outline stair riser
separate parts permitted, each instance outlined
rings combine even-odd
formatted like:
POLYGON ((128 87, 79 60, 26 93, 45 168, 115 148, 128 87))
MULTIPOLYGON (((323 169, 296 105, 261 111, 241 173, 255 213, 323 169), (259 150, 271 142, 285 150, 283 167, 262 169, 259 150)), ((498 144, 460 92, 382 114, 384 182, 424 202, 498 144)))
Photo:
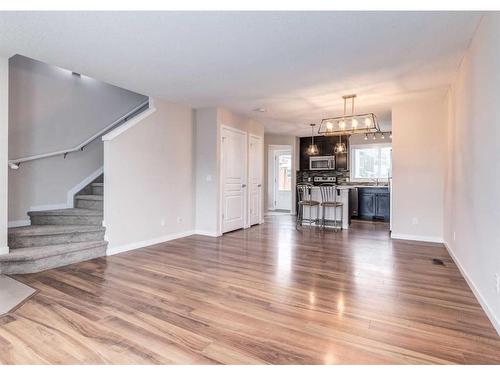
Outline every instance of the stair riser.
POLYGON ((104 230, 102 231, 87 232, 44 235, 22 236, 9 236, 9 248, 14 249, 28 247, 36 247, 80 242, 93 241, 99 241, 104 239, 104 230))
POLYGON ((87 209, 103 211, 103 201, 97 201, 80 199, 76 199, 76 208, 80 208, 87 209))
POLYGON ((102 225, 103 216, 84 216, 56 215, 33 215, 35 216, 30 216, 32 225, 102 225))
POLYGON ((95 195, 103 195, 103 186, 92 186, 92 194, 95 195))
POLYGON ((97 247, 60 255, 37 260, 17 262, 0 262, 0 274, 23 274, 39 272, 48 269, 55 268, 92 259, 94 258, 101 257, 106 255, 106 245, 97 247))

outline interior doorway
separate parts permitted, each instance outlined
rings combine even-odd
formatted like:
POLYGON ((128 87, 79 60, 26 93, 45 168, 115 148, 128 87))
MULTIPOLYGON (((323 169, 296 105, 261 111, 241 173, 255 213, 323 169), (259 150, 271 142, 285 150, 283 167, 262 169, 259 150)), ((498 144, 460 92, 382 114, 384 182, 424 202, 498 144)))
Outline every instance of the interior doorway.
POLYGON ((290 146, 283 146, 279 148, 276 146, 269 148, 269 160, 270 164, 269 173, 270 180, 269 189, 269 210, 285 212, 291 212, 292 206, 292 154, 290 146))

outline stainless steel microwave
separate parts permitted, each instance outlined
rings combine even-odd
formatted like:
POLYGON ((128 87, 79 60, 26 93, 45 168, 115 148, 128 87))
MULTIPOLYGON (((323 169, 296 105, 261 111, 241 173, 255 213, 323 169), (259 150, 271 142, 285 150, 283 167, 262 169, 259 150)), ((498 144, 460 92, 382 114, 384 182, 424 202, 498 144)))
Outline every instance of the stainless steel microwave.
POLYGON ((309 159, 309 169, 312 170, 334 170, 335 168, 335 158, 334 154, 329 156, 311 156, 309 159))

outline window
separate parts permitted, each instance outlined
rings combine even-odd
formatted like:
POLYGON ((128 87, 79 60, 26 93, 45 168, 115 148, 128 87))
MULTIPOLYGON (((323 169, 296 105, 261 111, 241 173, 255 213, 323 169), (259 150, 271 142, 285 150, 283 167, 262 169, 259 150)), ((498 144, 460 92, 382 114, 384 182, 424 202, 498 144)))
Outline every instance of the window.
POLYGON ((279 174, 279 183, 278 187, 279 191, 291 191, 291 154, 280 154, 278 158, 279 174))
POLYGON ((392 148, 391 144, 373 144, 369 145, 351 145, 351 180, 357 180, 386 179, 392 176, 391 170, 392 164, 391 155, 392 157, 392 148))

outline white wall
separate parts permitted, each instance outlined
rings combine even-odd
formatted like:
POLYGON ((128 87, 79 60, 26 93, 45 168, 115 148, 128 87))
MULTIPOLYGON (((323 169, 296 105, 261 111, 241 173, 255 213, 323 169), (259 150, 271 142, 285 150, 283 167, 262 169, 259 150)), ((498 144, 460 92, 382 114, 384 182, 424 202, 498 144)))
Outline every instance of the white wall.
POLYGON ((272 197, 269 191, 270 187, 272 184, 273 172, 270 168, 269 153, 269 145, 284 145, 289 146, 291 150, 292 160, 292 214, 295 214, 296 196, 295 192, 296 180, 296 173, 299 168, 299 156, 298 137, 292 135, 280 134, 266 133, 264 137, 264 183, 265 199, 264 203, 265 211, 268 211, 272 197))
POLYGON ((219 205, 218 190, 219 176, 218 169, 219 165, 218 156, 218 140, 219 136, 217 122, 217 108, 205 108, 195 110, 195 160, 196 200, 195 227, 198 232, 212 235, 216 235, 218 231, 218 223, 217 214, 219 205))
MULTIPOLYGON (((197 233, 205 234, 215 236, 220 235, 220 217, 219 213, 220 197, 221 188, 220 183, 220 141, 221 127, 224 125, 239 129, 251 134, 264 138, 264 129, 263 125, 254 120, 247 117, 233 113, 222 108, 202 108, 195 111, 195 144, 196 206, 195 220, 197 233)), ((264 198, 261 209, 264 210, 264 198)))
POLYGON ((393 184, 392 195, 392 237, 435 242, 443 242, 443 233, 444 185, 446 149, 447 97, 441 93, 437 93, 416 100, 395 105, 392 109, 393 184))
MULTIPOLYGON (((73 147, 91 136, 147 99, 142 95, 83 76, 78 78, 69 71, 18 55, 9 59, 9 160, 73 147)), ((102 166, 102 143, 96 139, 84 152, 68 155, 67 159, 57 157, 25 163, 19 170, 9 172, 9 219, 10 223, 27 220, 26 211, 33 209, 67 207, 67 192, 102 166)))
POLYGON ((8 59, 0 56, 0 254, 8 252, 7 235, 8 207, 8 173, 7 169, 8 153, 8 80, 8 59))
POLYGON ((135 126, 111 140, 104 140, 104 218, 106 229, 106 237, 109 242, 108 255, 164 241, 193 233, 194 220, 193 121, 193 114, 190 108, 155 99, 154 104, 156 111, 135 126))
POLYGON ((462 62, 455 82, 450 91, 450 104, 448 132, 449 137, 445 197, 445 225, 444 238, 450 252, 493 323, 500 335, 500 295, 496 290, 495 274, 500 275, 500 237, 497 226, 500 222, 500 115, 498 110, 500 101, 500 13, 488 13, 483 18, 465 57, 462 62))

